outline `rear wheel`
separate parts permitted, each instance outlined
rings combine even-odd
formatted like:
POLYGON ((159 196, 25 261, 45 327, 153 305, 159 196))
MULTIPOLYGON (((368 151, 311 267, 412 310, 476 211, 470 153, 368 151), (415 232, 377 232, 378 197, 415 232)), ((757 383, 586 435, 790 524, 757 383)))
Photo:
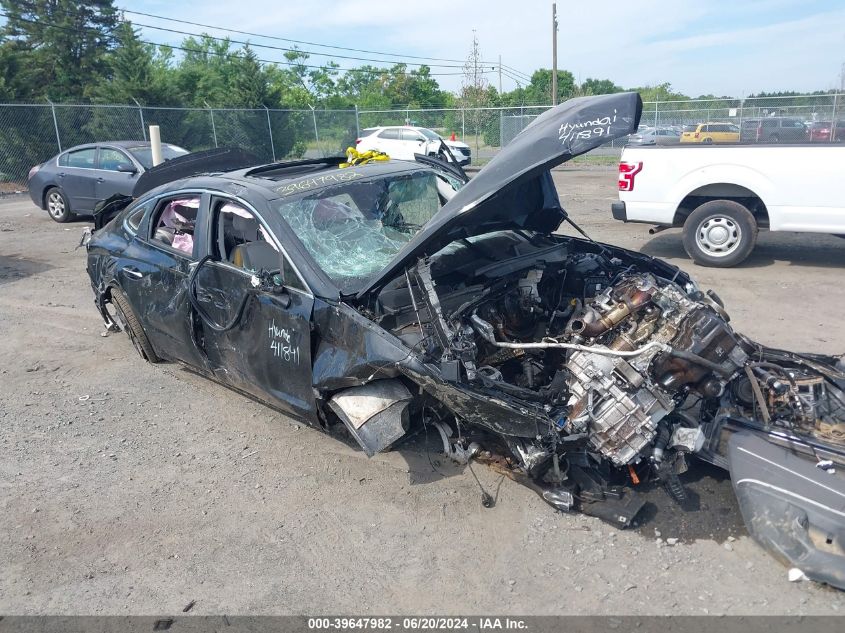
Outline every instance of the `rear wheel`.
POLYGON ((712 138, 706 138, 701 142, 704 144, 712 144, 713 142, 712 138))
POLYGON ((780 142, 780 138, 779 135, 775 134, 772 134, 769 139, 771 143, 778 143, 780 142))
POLYGON ((68 221, 73 217, 68 200, 63 192, 57 187, 52 187, 46 192, 45 199, 45 204, 47 212, 53 220, 59 223, 64 223, 68 221))
POLYGON ((693 211, 685 221, 683 229, 683 244, 688 255, 699 265, 711 267, 731 267, 744 261, 752 251, 756 243, 758 227, 753 215, 746 207, 736 202, 727 200, 713 200, 701 205, 693 211))
POLYGON ((125 330, 136 350, 143 359, 151 363, 159 362, 160 360, 147 337, 138 319, 124 294, 118 289, 111 290, 111 299, 119 318, 121 327, 125 330))

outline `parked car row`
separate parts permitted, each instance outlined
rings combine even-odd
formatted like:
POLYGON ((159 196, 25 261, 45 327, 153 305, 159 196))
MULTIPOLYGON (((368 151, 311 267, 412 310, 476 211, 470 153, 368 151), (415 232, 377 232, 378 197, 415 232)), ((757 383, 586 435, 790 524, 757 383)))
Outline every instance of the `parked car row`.
POLYGON ((627 144, 631 146, 672 145, 679 143, 698 143, 703 144, 726 143, 776 143, 837 142, 845 142, 845 120, 838 120, 834 123, 829 120, 807 122, 795 117, 765 117, 745 119, 739 125, 727 122, 708 122, 688 124, 683 126, 642 127, 634 134, 629 137, 627 144))

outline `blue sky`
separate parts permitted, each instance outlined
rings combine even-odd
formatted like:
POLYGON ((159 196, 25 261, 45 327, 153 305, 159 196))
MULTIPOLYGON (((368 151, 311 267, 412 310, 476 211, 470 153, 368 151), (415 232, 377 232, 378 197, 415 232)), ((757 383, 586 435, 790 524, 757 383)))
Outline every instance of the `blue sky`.
MULTIPOLYGON (((692 96, 707 94, 741 96, 760 91, 829 89, 838 86, 845 57, 845 0, 564 0, 559 2, 559 67, 571 70, 580 80, 590 77, 609 78, 626 87, 665 82, 692 96)), ((402 54, 464 59, 468 53, 475 28, 484 58, 495 61, 501 55, 503 63, 529 74, 534 68, 551 66, 551 2, 547 0, 298 0, 201 0, 116 0, 123 8, 276 36, 402 54)), ((181 36, 146 28, 144 39, 178 44, 181 36)), ((201 30, 131 15, 132 21, 185 30, 201 30)), ((443 88, 459 89, 460 76, 438 77, 443 88)), ((260 58, 281 59, 280 51, 255 49, 260 58)), ((516 83, 505 76, 502 88, 512 89, 516 83)), ((434 68, 434 72, 460 72, 454 68, 434 68)), ((254 43, 285 45, 255 38, 254 43)), ((355 65, 363 62, 336 60, 343 65, 355 65)), ((314 63, 323 63, 327 57, 313 57, 314 63)), ((488 75, 494 85, 499 80, 495 73, 488 75)), ((212 35, 225 35, 225 31, 212 31, 212 35)))

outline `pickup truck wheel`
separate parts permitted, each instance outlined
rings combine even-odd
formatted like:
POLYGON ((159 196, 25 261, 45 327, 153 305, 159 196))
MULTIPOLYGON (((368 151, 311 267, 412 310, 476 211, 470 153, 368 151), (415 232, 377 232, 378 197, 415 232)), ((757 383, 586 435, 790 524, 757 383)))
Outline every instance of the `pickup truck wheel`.
POLYGON ((713 142, 712 138, 706 138, 701 142, 704 144, 712 144, 713 142))
POLYGON ((685 221, 683 229, 683 242, 685 250, 696 264, 711 267, 731 267, 744 261, 752 251, 756 243, 758 227, 752 213, 741 204, 727 200, 713 200, 701 205, 692 212, 685 221))

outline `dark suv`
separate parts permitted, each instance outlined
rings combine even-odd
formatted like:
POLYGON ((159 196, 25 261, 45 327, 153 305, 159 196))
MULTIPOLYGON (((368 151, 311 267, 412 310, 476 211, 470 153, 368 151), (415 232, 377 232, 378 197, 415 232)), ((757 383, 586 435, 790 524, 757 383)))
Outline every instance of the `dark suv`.
POLYGON ((742 122, 740 142, 763 143, 805 142, 809 139, 806 126, 800 119, 788 117, 768 117, 759 119, 747 119, 742 122))

